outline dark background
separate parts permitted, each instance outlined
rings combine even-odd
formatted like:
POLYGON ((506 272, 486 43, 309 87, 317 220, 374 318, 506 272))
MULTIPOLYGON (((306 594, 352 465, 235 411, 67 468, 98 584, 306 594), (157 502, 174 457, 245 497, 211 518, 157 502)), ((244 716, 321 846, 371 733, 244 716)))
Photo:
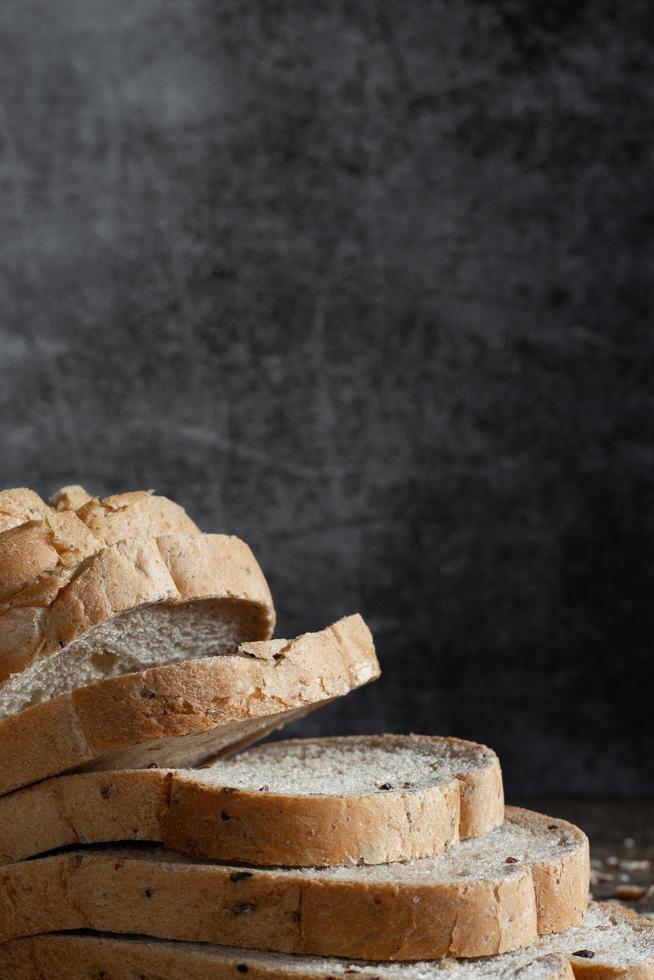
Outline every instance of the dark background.
POLYGON ((98 493, 148 486, 179 499, 206 529, 236 532, 251 543, 272 583, 282 635, 319 627, 349 611, 362 610, 375 632, 384 680, 306 720, 302 731, 418 730, 481 738, 501 752, 509 790, 652 794, 653 490, 652 372, 654 43, 650 3, 508 0, 305 2, 114 0, 6 0, 0 7, 0 453, 3 486, 29 484, 44 493, 77 480, 98 493))

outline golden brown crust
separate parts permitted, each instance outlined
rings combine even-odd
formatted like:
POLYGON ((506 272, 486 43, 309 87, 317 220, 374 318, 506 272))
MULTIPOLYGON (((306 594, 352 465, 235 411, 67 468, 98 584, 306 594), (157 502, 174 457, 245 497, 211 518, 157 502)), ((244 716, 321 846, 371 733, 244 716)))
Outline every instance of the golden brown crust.
POLYGON ((86 501, 77 511, 77 515, 95 535, 107 544, 134 537, 153 537, 173 533, 177 533, 189 535, 202 533, 181 506, 168 498, 145 491, 134 491, 110 496, 103 499, 93 498, 86 501))
MULTIPOLYGON (((258 720, 266 724, 289 710, 306 709, 340 695, 378 676, 379 669, 370 632, 360 616, 351 616, 317 634, 306 634, 292 641, 268 641, 240 645, 238 655, 207 658, 154 668, 141 673, 110 678, 34 706, 0 723, 0 794, 60 773, 92 763, 102 766, 102 759, 111 755, 108 765, 125 768, 113 755, 142 744, 159 748, 164 741, 213 732, 227 725, 258 720)), ((189 746, 188 755, 175 765, 196 763, 196 742, 189 746)), ((147 761, 127 762, 128 767, 140 768, 158 756, 152 754, 147 761)), ((251 617, 251 606, 243 604, 243 613, 251 617)), ((234 732, 231 741, 242 738, 243 732, 234 732)), ((215 753, 207 748, 202 757, 206 758, 215 753)), ((258 624, 268 629, 268 619, 258 624)))
POLYGON ((76 511, 87 502, 92 499, 90 494, 80 485, 68 485, 60 488, 49 498, 48 503, 50 507, 57 511, 76 511))
POLYGON ((6 602, 47 573, 51 573, 60 568, 71 568, 102 548, 102 542, 71 512, 50 512, 41 519, 25 522, 0 534, 0 603, 6 602))
MULTIPOLYGON (((333 980, 351 974, 354 980, 380 980, 378 968, 373 964, 352 968, 348 961, 343 962, 338 973, 328 974, 318 960, 302 959, 291 970, 285 969, 288 959, 255 955, 248 951, 179 943, 159 943, 141 939, 96 934, 74 935, 61 934, 36 936, 0 945, 0 965, 13 980, 50 980, 54 977, 64 976, 69 980, 85 980, 105 974, 113 980, 134 980, 147 977, 158 980, 231 980, 247 974, 248 980, 268 980, 285 976, 297 980, 333 980)), ((564 956, 553 955, 535 960, 540 963, 538 974, 539 980, 574 980, 574 974, 564 956), (544 971, 545 963, 550 971, 548 976, 544 971)), ((531 971, 522 969, 516 977, 529 978, 531 971)), ((405 974, 406 968, 399 967, 396 978, 405 974)), ((470 968, 470 976, 473 980, 476 972, 474 965, 470 968)))
MULTIPOLYGON (((162 603, 179 603, 212 598, 246 604, 241 616, 250 615, 262 621, 253 631, 242 634, 266 638, 271 635, 274 625, 274 609, 268 585, 256 560, 245 543, 233 536, 171 534, 155 539, 133 539, 117 542, 69 569, 60 568, 14 597, 0 617, 0 681, 30 665, 36 659, 58 654, 87 631, 121 613, 147 604, 162 603)), ((74 518, 73 514, 61 514, 56 517, 74 518)))
POLYGON ((27 488, 18 488, 0 491, 0 533, 30 520, 38 520, 49 511, 48 506, 37 493, 27 488))
MULTIPOLYGON (((282 951, 290 953, 349 957, 367 960, 423 960, 443 956, 468 957, 492 955, 530 945, 537 938, 539 926, 532 869, 538 861, 526 863, 507 877, 412 883, 391 878, 366 882, 329 875, 169 860, 155 852, 114 849, 95 851, 90 849, 9 865, 0 870, 0 941, 47 931, 83 928, 282 951)), ((583 848, 584 835, 570 825, 557 821, 583 848)), ((583 912, 570 907, 564 928, 577 924, 583 912)), ((561 880, 584 869, 561 865, 561 880)), ((508 819, 524 819, 524 812, 508 810, 508 819)))
MULTIPOLYGON (((460 803, 459 782, 455 774, 423 789, 341 796, 337 794, 305 796, 235 789, 203 779, 203 771, 136 770, 107 774, 97 772, 58 777, 0 798, 0 863, 7 863, 72 844, 130 840, 157 841, 170 848, 210 858, 262 865, 319 866, 408 860, 438 853, 459 839, 460 803), (218 813, 228 813, 230 820, 216 820, 218 813)), ((489 752, 482 765, 465 774, 469 785, 489 786, 488 771, 494 772, 501 788, 499 798, 475 794, 476 815, 468 805, 468 824, 474 823, 479 835, 501 824, 503 817, 500 768, 497 758, 489 752)), ((391 751, 394 745, 441 743, 448 740, 419 736, 386 736, 366 738, 365 745, 383 743, 391 751)), ((316 739, 280 744, 276 750, 314 743, 316 739)), ((489 751, 470 743, 458 743, 472 753, 489 751)), ((332 741, 318 739, 318 746, 332 741)))

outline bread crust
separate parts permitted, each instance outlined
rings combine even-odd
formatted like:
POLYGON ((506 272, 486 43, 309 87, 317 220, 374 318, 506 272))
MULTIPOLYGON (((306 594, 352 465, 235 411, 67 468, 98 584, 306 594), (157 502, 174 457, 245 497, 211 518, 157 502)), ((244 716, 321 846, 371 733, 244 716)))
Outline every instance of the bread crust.
MULTIPOLYGON (((383 744, 390 750, 395 746, 446 742, 473 753, 484 752, 483 764, 467 772, 436 779, 432 787, 353 795, 297 795, 236 789, 216 781, 201 783, 202 771, 128 770, 109 774, 96 772, 57 777, 0 798, 0 863, 7 863, 73 844, 133 840, 162 842, 166 847, 214 859, 274 866, 327 866, 362 863, 373 864, 431 856, 457 842, 460 836, 478 836, 499 826, 504 816, 501 770, 496 755, 484 747, 451 739, 393 735, 365 738, 365 745, 383 744), (461 785, 475 788, 461 810, 461 785)), ((300 745, 333 743, 333 739, 280 743, 276 751, 300 745)))
POLYGON ((76 511, 84 504, 92 499, 90 494, 80 485, 67 485, 60 488, 52 494, 48 501, 49 506, 57 511, 76 511))
MULTIPOLYGON (((215 535, 187 535, 175 533, 156 538, 123 540, 107 547, 78 564, 71 570, 59 569, 12 600, 0 617, 0 681, 25 668, 39 658, 65 654, 65 648, 89 630, 119 614, 141 606, 164 602, 171 604, 207 599, 227 600, 244 605, 243 614, 261 622, 243 635, 266 639, 273 633, 275 617, 270 590, 259 566, 247 545, 235 536, 215 535)), ((75 517, 68 513, 56 517, 75 517)))
MULTIPOLYGON (((169 860, 149 850, 120 849, 76 851, 6 866, 0 870, 0 941, 38 933, 83 928, 305 954, 349 957, 373 961, 426 960, 448 955, 458 957, 489 956, 532 944, 543 925, 538 914, 534 873, 539 860, 529 861, 502 877, 469 878, 440 881, 365 880, 307 872, 169 860)), ((588 843, 582 832, 565 822, 509 808, 507 820, 554 823, 575 841, 576 862, 559 862, 556 875, 547 876, 552 899, 561 883, 567 895, 585 895, 558 916, 561 930, 578 923, 586 909, 589 874, 588 843), (576 886, 566 880, 574 875, 578 880, 576 886)))
POLYGON ((153 537, 173 533, 177 533, 189 535, 201 533, 200 529, 179 504, 165 497, 156 495, 147 491, 132 491, 102 498, 90 498, 77 509, 77 516, 93 533, 107 544, 134 537, 153 537))
POLYGON ((52 512, 44 515, 41 520, 30 520, 0 533, 0 603, 7 603, 15 594, 20 592, 46 574, 73 567, 102 548, 102 542, 73 512, 52 512))
MULTIPOLYGON (((105 679, 25 710, 0 722, 0 795, 45 778, 85 766, 100 768, 143 768, 172 750, 182 754, 176 766, 195 764, 216 754, 211 738, 227 733, 229 743, 243 740, 243 725, 257 724, 266 731, 285 721, 287 712, 304 712, 377 677, 379 670, 371 634, 361 617, 355 614, 316 634, 305 634, 292 641, 276 640, 240 644, 237 654, 171 664, 142 672, 105 679), (141 756, 136 763, 130 751, 137 747, 141 756), (188 738, 188 743, 174 741, 188 738)), ((249 615, 251 607, 239 605, 240 610, 249 615)))
MULTIPOLYGON (((250 980, 269 980, 285 976, 297 980, 333 980, 351 973, 355 980, 381 980, 378 967, 373 964, 351 964, 344 960, 338 973, 328 973, 320 961, 299 959, 290 972, 286 967, 286 958, 279 960, 274 954, 260 957, 250 951, 182 943, 156 943, 147 940, 106 935, 41 935, 0 945, 0 965, 13 980, 43 980, 57 976, 65 977, 69 980, 86 980, 90 977, 100 977, 110 964, 110 980, 135 980, 138 976, 160 980, 231 980, 245 973, 250 980)), ((525 980, 535 975, 541 980, 574 980, 574 975, 566 957, 554 954, 543 959, 536 955, 537 972, 523 967, 515 977, 525 980), (546 975, 543 968, 545 962, 550 972, 546 975)), ((473 980, 478 973, 474 964, 470 964, 469 980, 473 980)), ((399 966, 394 978, 404 977, 406 968, 399 966)), ((383 976, 390 979, 390 974, 385 971, 383 976)))
POLYGON ((37 520, 50 510, 48 506, 37 493, 27 488, 17 488, 0 491, 0 533, 30 520, 37 520))
POLYGON ((14 495, 10 516, 15 522, 11 528, 4 528, 1 523, 3 514, 0 508, 0 569, 0 602, 5 602, 45 574, 73 567, 106 546, 131 538, 155 538, 174 533, 192 535, 202 533, 182 507, 169 499, 143 491, 130 492, 101 499, 88 497, 80 486, 61 489, 55 497, 56 506, 52 508, 31 492, 5 491, 0 496, 10 493, 14 495), (69 505, 83 493, 86 499, 76 513, 69 505))

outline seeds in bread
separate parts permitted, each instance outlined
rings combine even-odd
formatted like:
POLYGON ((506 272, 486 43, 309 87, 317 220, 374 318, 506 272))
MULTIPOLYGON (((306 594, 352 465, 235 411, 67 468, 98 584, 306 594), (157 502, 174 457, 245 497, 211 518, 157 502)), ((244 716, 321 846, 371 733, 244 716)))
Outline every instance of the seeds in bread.
POLYGON ((267 980, 284 977, 294 980, 335 980, 338 976, 353 980, 488 980, 573 980, 573 974, 566 957, 555 954, 514 958, 514 953, 489 960, 460 962, 448 961, 395 965, 311 957, 295 957, 279 953, 243 950, 226 947, 89 933, 81 935, 61 933, 16 940, 0 945, 0 965, 13 980, 32 980, 36 977, 65 977, 69 980, 87 980, 105 975, 112 980, 141 980, 145 977, 169 980, 231 980, 246 975, 249 980, 267 980))
POLYGON ((570 980, 574 976, 579 980, 654 980, 654 922, 616 905, 591 903, 581 924, 560 934, 541 939, 529 948, 481 960, 442 960, 406 964, 368 963, 361 961, 296 956, 207 945, 88 933, 81 935, 57 934, 21 939, 0 945, 0 966, 12 980, 33 980, 35 964, 44 976, 67 976, 68 980, 83 980, 101 974, 110 963, 112 980, 135 980, 144 974, 155 974, 159 980, 227 980, 247 973, 250 980, 264 980, 285 975, 300 980, 343 977, 365 980, 488 980, 570 980))
POLYGON ((58 777, 0 798, 0 862, 11 862, 68 845, 138 840, 161 842, 167 847, 215 859, 266 865, 313 866, 401 861, 434 855, 464 837, 478 836, 502 824, 504 813, 501 772, 496 755, 484 746, 447 738, 390 735, 299 740, 267 744, 198 770, 147 770, 80 774, 58 777))
POLYGON ((310 869, 267 869, 202 862, 172 851, 132 847, 80 850, 5 866, 0 871, 0 941, 43 932, 84 928, 196 942, 208 942, 291 953, 350 957, 369 960, 421 960, 445 956, 466 957, 487 956, 529 945, 542 933, 563 930, 580 922, 587 905, 589 874, 588 843, 582 832, 563 821, 509 808, 505 825, 478 839, 471 839, 436 857, 390 865, 310 869))
POLYGON ((319 632, 292 639, 241 643, 236 653, 173 664, 99 681, 29 708, 0 722, 0 795, 48 777, 81 768, 97 770, 143 768, 154 765, 176 768, 193 766, 246 745, 305 713, 378 677, 379 666, 370 632, 361 617, 355 614, 319 632))

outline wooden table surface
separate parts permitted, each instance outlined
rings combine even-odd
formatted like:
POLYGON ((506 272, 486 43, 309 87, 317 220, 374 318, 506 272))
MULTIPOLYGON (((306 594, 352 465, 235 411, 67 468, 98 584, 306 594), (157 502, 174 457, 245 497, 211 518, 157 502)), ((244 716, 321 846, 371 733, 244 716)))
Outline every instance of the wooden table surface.
POLYGON ((619 901, 643 915, 654 918, 654 801, 632 801, 578 798, 539 797, 514 801, 519 805, 571 821, 586 831, 591 843, 592 893, 594 899, 619 901))

